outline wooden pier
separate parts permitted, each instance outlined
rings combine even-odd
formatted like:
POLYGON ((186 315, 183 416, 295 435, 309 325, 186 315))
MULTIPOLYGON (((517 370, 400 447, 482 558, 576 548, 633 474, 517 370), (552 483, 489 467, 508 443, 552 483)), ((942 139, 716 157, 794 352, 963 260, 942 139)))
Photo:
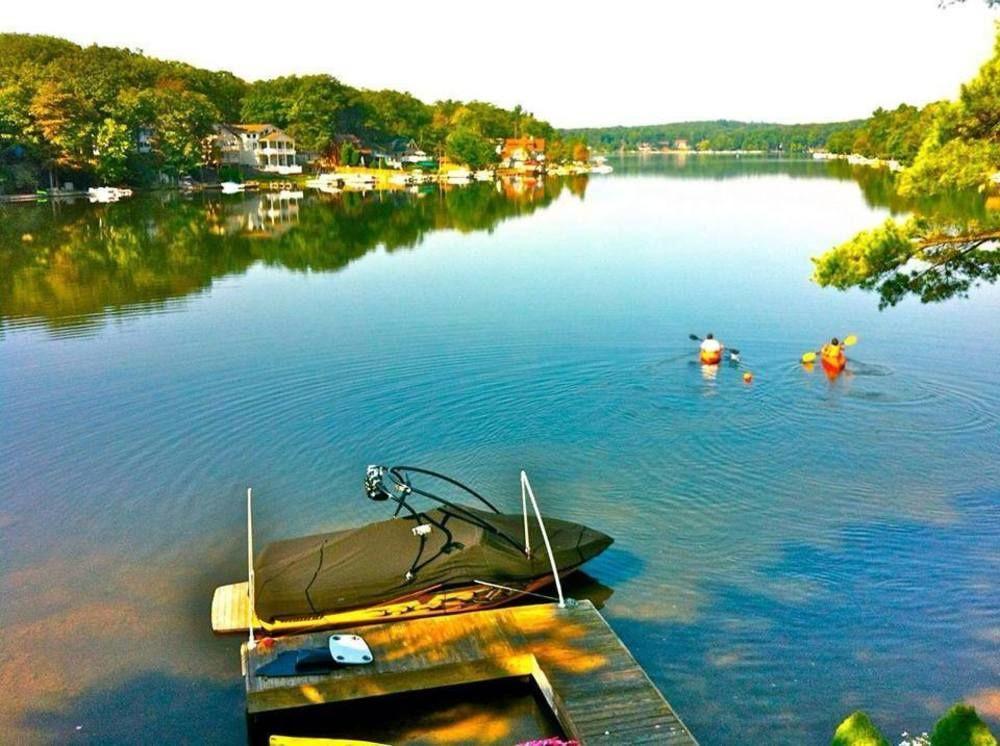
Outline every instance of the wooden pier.
POLYGON ((255 670, 283 650, 325 646, 330 631, 279 638, 271 649, 242 647, 248 720, 287 709, 346 702, 519 677, 532 679, 566 736, 587 744, 697 744, 693 736, 605 620, 588 600, 561 610, 554 604, 531 605, 366 626, 340 632, 362 635, 375 655, 373 664, 339 669, 329 674, 281 678, 256 677, 255 670))

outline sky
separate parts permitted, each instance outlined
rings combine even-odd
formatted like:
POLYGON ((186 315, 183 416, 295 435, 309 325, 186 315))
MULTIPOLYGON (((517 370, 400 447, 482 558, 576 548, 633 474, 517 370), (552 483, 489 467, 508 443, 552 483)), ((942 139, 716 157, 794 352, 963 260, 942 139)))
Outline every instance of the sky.
POLYGON ((867 116, 874 108, 952 98, 991 53, 998 12, 975 0, 941 9, 936 0, 757 0, 699 0, 650 3, 538 1, 521 4, 446 0, 421 2, 284 3, 249 0, 220 3, 185 0, 140 4, 53 1, 9 4, 0 12, 0 31, 51 34, 80 43, 122 46, 212 69, 225 69, 250 80, 287 74, 328 73, 355 87, 404 89, 428 102, 446 98, 485 100, 508 108, 518 104, 558 127, 631 125, 720 118, 791 123, 841 120, 867 116))

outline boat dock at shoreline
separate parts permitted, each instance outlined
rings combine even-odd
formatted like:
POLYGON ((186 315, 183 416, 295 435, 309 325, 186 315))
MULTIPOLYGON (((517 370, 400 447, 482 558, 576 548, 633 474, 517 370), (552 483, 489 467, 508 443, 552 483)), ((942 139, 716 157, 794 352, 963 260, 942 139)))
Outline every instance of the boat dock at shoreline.
POLYGON ((681 745, 698 743, 660 692, 591 602, 586 600, 560 609, 556 604, 537 604, 372 625, 337 632, 362 635, 375 658, 370 665, 342 667, 329 673, 279 678, 257 677, 256 670, 286 650, 324 646, 331 631, 276 638, 273 645, 241 646, 241 660, 245 678, 248 734, 251 744, 276 727, 273 719, 298 708, 353 703, 391 695, 404 695, 479 683, 521 679, 534 686, 567 736, 584 744, 652 743, 681 745))

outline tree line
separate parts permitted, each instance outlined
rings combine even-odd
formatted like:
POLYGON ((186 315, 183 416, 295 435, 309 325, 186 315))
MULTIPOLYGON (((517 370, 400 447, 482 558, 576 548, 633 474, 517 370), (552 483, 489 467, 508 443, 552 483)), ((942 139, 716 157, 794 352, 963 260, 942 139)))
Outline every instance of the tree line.
MULTIPOLYGON (((353 135, 368 143, 383 143, 396 138, 414 139, 428 154, 449 156, 478 167, 496 159, 496 139, 525 134, 552 140, 556 133, 547 122, 518 107, 508 110, 486 102, 447 100, 428 104, 403 91, 356 89, 329 75, 287 76, 249 83, 228 72, 203 70, 180 62, 156 59, 133 50, 98 46, 83 47, 57 37, 0 33, 0 192, 28 191, 45 182, 52 186, 69 176, 80 182, 151 184, 161 175, 174 178, 193 173, 212 158, 205 141, 219 122, 263 122, 283 128, 295 138, 298 150, 334 159, 344 135, 353 135)), ((573 143, 554 142, 554 150, 571 152, 573 143)))
POLYGON ((593 128, 561 129, 560 134, 566 138, 580 138, 592 147, 603 150, 634 149, 644 143, 657 147, 661 145, 673 145, 679 140, 684 140, 691 149, 726 151, 732 150, 786 152, 802 152, 808 149, 823 147, 834 133, 851 129, 862 124, 861 120, 834 123, 788 124, 745 122, 730 120, 684 122, 639 126, 618 126, 593 128))

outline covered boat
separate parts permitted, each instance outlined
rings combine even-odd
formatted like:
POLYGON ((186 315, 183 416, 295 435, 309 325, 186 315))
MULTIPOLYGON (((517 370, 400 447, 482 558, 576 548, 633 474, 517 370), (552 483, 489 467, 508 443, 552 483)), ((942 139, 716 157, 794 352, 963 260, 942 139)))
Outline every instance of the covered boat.
POLYGON ((364 486, 371 500, 395 502, 395 517, 357 528, 280 541, 266 546, 252 564, 253 589, 246 582, 218 588, 213 603, 213 629, 220 634, 242 632, 252 627, 275 634, 466 611, 490 607, 533 593, 603 552, 613 540, 599 531, 565 520, 528 515, 527 501, 522 493, 522 513, 504 514, 476 492, 449 477, 413 467, 369 467, 364 486), (476 499, 482 507, 473 508, 445 499, 411 484, 412 474, 441 480, 476 499), (421 511, 411 504, 417 494, 435 506, 421 511))

